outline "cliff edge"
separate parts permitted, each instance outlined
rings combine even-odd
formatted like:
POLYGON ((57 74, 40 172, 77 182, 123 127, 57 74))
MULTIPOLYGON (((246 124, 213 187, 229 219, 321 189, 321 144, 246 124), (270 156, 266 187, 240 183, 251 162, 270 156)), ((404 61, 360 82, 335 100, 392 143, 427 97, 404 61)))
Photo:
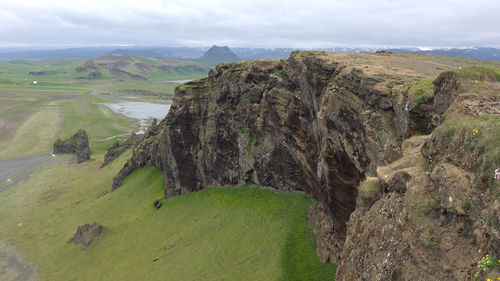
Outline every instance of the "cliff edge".
MULTIPOLYGON (((310 213, 317 239, 318 254, 323 262, 340 262, 336 280, 406 280, 412 273, 407 262, 399 264, 398 271, 375 266, 383 262, 376 254, 381 243, 387 243, 384 225, 404 223, 400 226, 418 236, 430 229, 419 227, 418 218, 411 218, 411 199, 420 197, 408 197, 407 182, 414 181, 416 186, 421 186, 417 179, 422 178, 427 188, 418 189, 425 195, 439 187, 441 183, 435 183, 439 174, 449 172, 438 163, 428 163, 429 156, 418 156, 422 144, 428 145, 427 136, 449 118, 447 114, 452 109, 460 115, 463 109, 455 103, 459 100, 470 100, 459 95, 469 88, 452 74, 440 79, 434 79, 440 72, 459 66, 456 62, 445 64, 441 61, 403 55, 351 54, 316 52, 293 52, 288 60, 266 60, 220 64, 206 78, 181 85, 176 90, 172 106, 166 118, 159 123, 152 124, 141 141, 136 144, 132 157, 114 179, 113 189, 118 188, 125 177, 137 169, 146 166, 156 166, 165 172, 165 197, 193 192, 208 186, 237 186, 250 182, 285 190, 302 190, 317 202, 310 213), (429 167, 427 173, 402 171, 398 168, 382 177, 380 170, 415 154, 418 164, 429 167), (385 209, 383 202, 394 205, 394 194, 400 196, 398 202, 408 199, 406 212, 395 205, 385 209), (384 186, 368 195, 361 187, 376 179, 374 186, 384 186), (383 210, 389 219, 381 221, 367 219, 383 210), (367 229, 373 229, 362 239, 356 239, 367 229), (399 215, 407 219, 393 221, 399 215), (363 248, 366 241, 373 248, 363 248), (367 259, 361 259, 353 253, 358 253, 367 259), (406 142, 415 139, 410 146, 406 142)), ((427 280, 444 275, 460 278, 471 274, 471 270, 458 273, 452 269, 450 275, 425 271, 427 280)), ((422 266, 433 261, 433 245, 421 251, 422 266)), ((495 108, 496 95, 480 103, 495 108)), ((421 207, 421 216, 435 216, 441 211, 425 212, 421 207)), ((390 232, 392 238, 407 242, 396 232, 390 232)), ((399 255, 405 260, 413 263, 415 256, 399 255)), ((442 265, 451 264, 450 256, 443 256, 442 265)), ((465 257, 471 264, 478 254, 465 257)), ((470 249, 474 248, 480 240, 471 240, 470 249)), ((417 165, 414 160, 409 160, 406 168, 417 165)), ((385 258, 390 262, 396 257, 389 254, 385 258)), ((388 253, 397 250, 395 246, 387 248, 388 253)), ((437 208, 440 200, 434 194, 437 208)), ((461 221, 449 219, 450 224, 461 221)), ((487 114, 496 114, 494 108, 487 114)))

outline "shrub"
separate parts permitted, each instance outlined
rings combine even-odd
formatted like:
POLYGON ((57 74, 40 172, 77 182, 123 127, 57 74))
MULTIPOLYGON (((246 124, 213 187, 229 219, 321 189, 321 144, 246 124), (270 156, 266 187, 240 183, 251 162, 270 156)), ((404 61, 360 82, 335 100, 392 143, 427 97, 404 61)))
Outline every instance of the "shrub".
POLYGON ((487 115, 477 117, 469 117, 447 121, 437 128, 434 134, 433 152, 440 153, 436 146, 438 145, 442 148, 444 146, 455 150, 456 155, 461 155, 460 160, 463 165, 476 172, 479 180, 478 184, 483 187, 495 187, 494 172, 495 168, 500 167, 500 117, 494 117, 487 115), (441 138, 440 144, 436 144, 436 138, 441 138))
POLYGON ((367 180, 360 184, 360 193, 361 193, 366 196, 369 197, 377 193, 381 192, 381 186, 379 181, 378 178, 368 178, 367 180))

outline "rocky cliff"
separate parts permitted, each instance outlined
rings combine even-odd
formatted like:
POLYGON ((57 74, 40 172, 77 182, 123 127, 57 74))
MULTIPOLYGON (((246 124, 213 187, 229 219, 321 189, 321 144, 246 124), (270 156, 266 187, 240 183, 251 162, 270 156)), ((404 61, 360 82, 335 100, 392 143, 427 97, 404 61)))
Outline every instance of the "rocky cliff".
MULTIPOLYGON (((206 78, 185 84, 177 88, 172 106, 167 117, 158 124, 154 123, 134 149, 133 156, 114 179, 113 189, 118 188, 125 177, 136 169, 146 166, 156 166, 165 172, 165 197, 193 192, 208 186, 239 186, 249 181, 283 190, 302 190, 317 202, 311 211, 310 218, 314 225, 319 256, 323 262, 340 262, 337 280, 411 280, 412 269, 433 262, 432 250, 424 250, 416 257, 406 253, 397 256, 391 252, 400 250, 397 245, 405 245, 425 232, 411 216, 412 199, 436 189, 435 182, 447 169, 435 163, 428 164, 433 173, 404 171, 404 168, 427 165, 419 149, 427 138, 411 136, 431 133, 445 118, 443 113, 454 101, 463 88, 456 86, 452 75, 435 80, 436 91, 431 78, 455 65, 402 55, 368 54, 337 54, 318 52, 295 52, 286 60, 244 62, 218 65, 206 78), (406 163, 391 169, 381 176, 380 167, 392 165, 398 161, 406 163), (409 181, 418 187, 418 192, 407 192, 409 181), (400 243, 383 248, 381 244, 390 243, 391 237, 400 243), (402 236, 402 230, 410 231, 412 235, 402 236), (410 144, 401 145, 404 139, 412 140, 410 144), (415 259, 424 263, 411 266, 415 259), (369 186, 367 194, 362 186, 369 186), (394 264, 399 258, 404 262, 394 264), (447 89, 454 89, 450 95, 447 89)), ((466 221, 449 217, 444 223, 455 224, 466 221)), ((432 215, 439 216, 437 210, 426 214, 421 207, 422 216, 432 215)), ((457 227, 455 232, 471 230, 466 226, 457 227)), ((426 271, 428 281, 438 275, 426 271)), ((449 254, 441 264, 449 264, 449 254)), ((471 262, 476 255, 466 257, 471 262)), ((421 248, 418 242, 412 249, 421 248)))

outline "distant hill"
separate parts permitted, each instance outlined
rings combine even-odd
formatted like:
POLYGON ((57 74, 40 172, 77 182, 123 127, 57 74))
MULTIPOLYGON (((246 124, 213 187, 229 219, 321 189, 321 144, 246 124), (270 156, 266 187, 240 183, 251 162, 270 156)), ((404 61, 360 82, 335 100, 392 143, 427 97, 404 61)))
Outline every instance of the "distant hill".
POLYGON ((119 54, 109 54, 96 59, 91 59, 86 61, 81 65, 76 67, 76 71, 81 74, 80 78, 94 79, 104 77, 114 77, 122 79, 145 80, 150 80, 161 79, 162 77, 191 76, 198 76, 207 72, 208 68, 203 64, 191 61, 183 60, 171 60, 119 54))
MULTIPOLYGON (((469 58, 488 60, 495 61, 500 61, 500 49, 493 48, 479 47, 472 47, 470 48, 458 48, 444 49, 422 50, 411 50, 410 52, 439 55, 451 56, 469 58)), ((397 52, 409 52, 409 49, 394 49, 390 51, 397 52)))
POLYGON ((216 46, 214 45, 201 57, 198 60, 198 61, 210 63, 215 63, 230 62, 242 60, 237 56, 226 46, 216 46))

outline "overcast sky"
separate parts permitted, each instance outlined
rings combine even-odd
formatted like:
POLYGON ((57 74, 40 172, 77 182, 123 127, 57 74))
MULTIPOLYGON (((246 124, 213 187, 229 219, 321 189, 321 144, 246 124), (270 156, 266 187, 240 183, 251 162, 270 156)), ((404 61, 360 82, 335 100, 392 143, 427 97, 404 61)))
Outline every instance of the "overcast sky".
POLYGON ((218 0, 214 1, 164 0, 41 0, 0 0, 0 46, 92 46, 115 45, 180 46, 208 46, 213 44, 245 47, 286 47, 303 48, 344 46, 351 47, 383 46, 388 47, 401 46, 441 47, 486 46, 500 47, 500 0, 398 0, 385 0, 275 1, 218 0))

